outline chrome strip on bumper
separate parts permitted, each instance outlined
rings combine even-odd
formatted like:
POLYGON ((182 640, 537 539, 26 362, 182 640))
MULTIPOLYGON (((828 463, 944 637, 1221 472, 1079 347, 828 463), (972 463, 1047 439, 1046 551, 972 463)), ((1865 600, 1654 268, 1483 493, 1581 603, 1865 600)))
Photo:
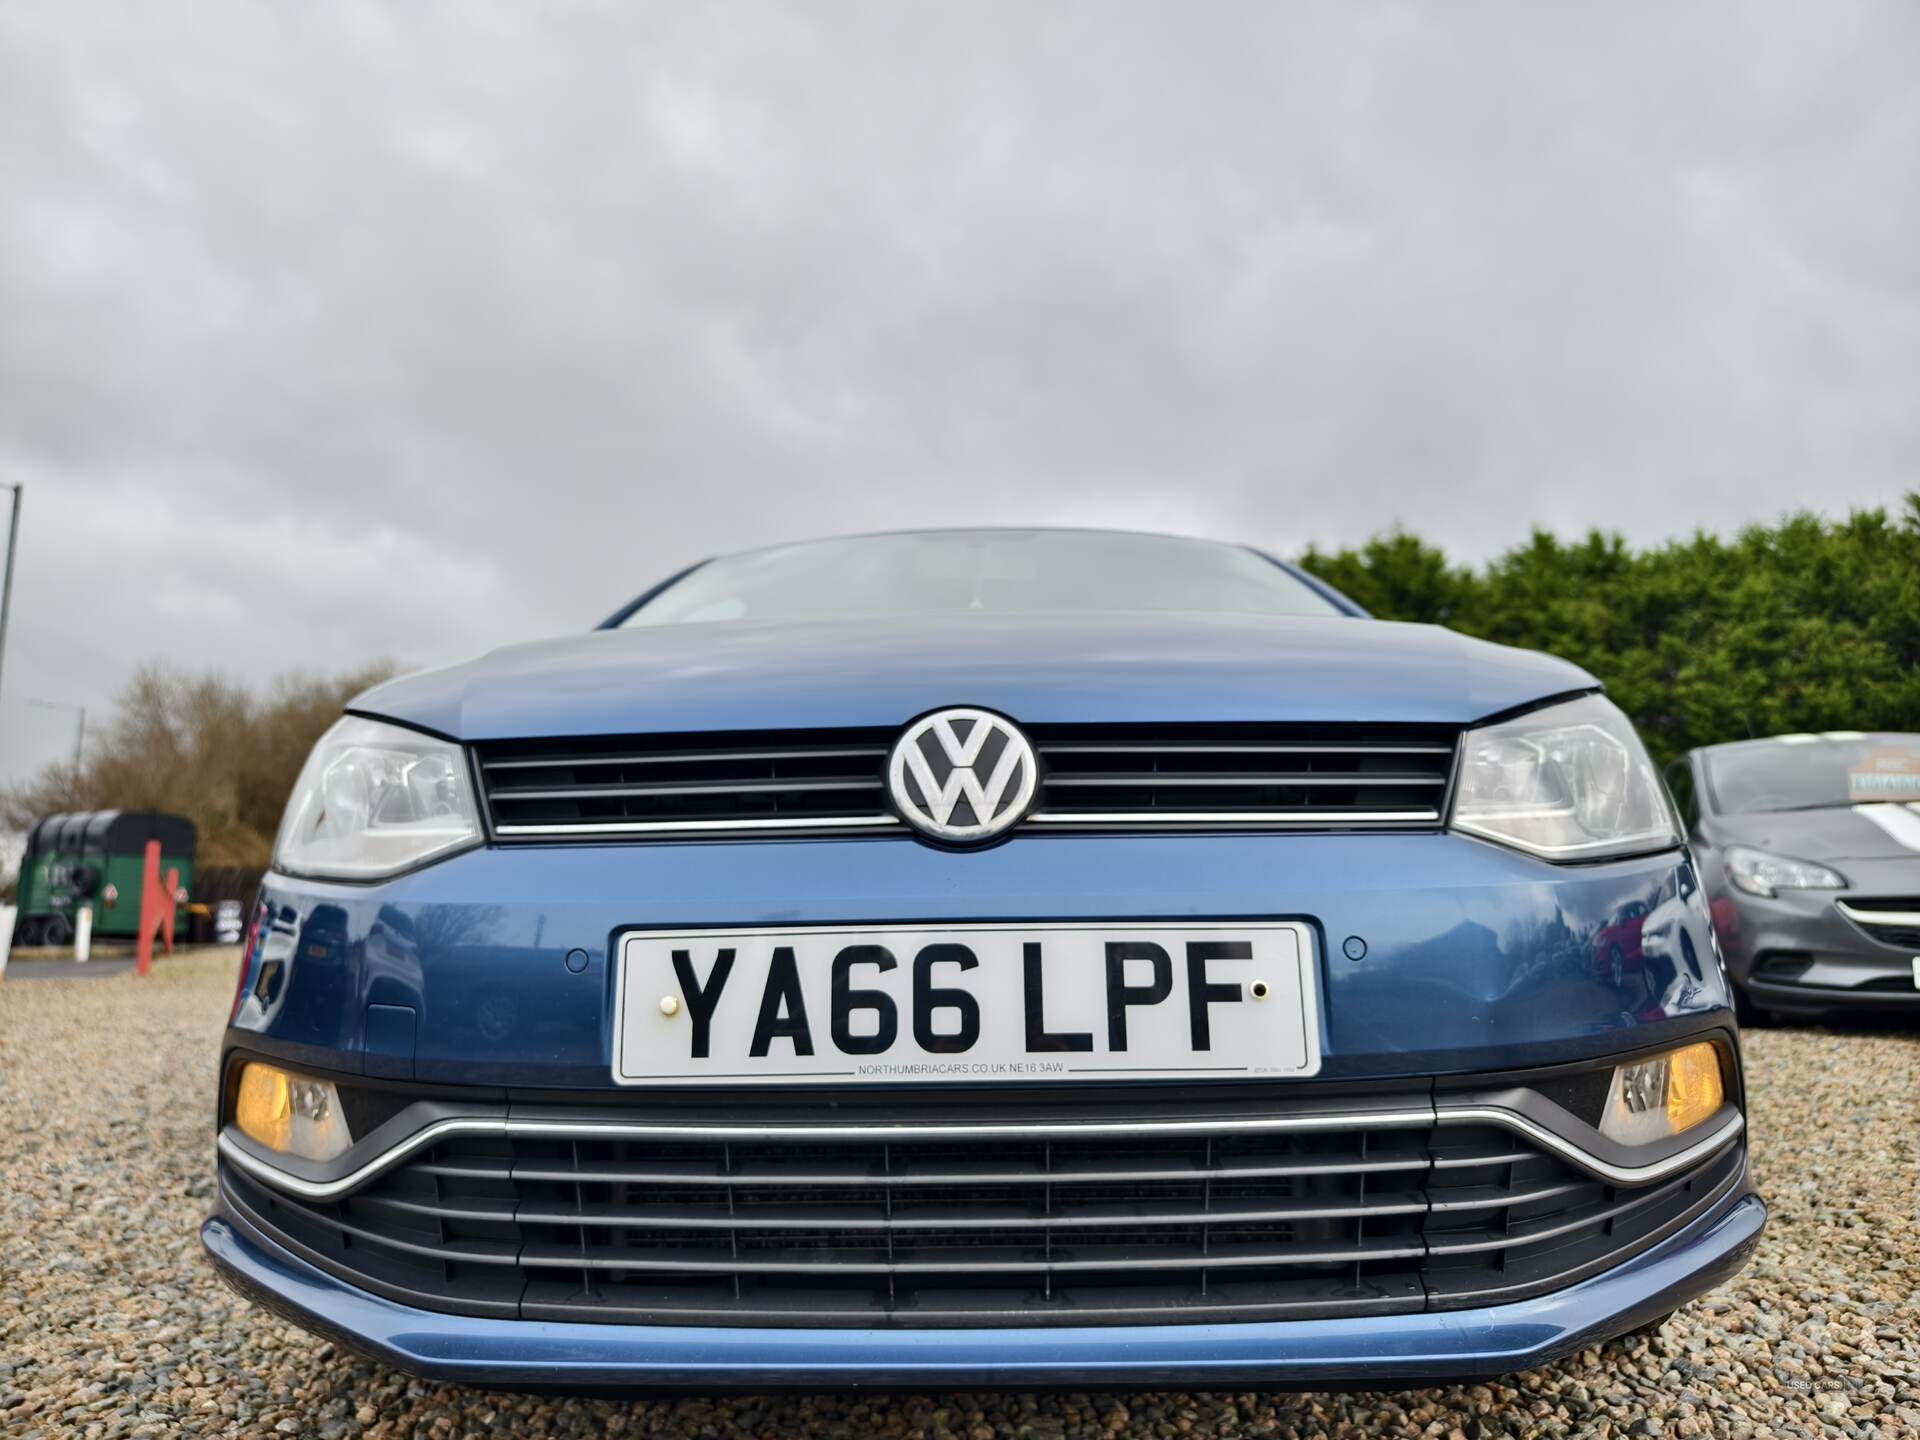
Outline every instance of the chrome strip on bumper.
POLYGON ((1745 1122, 1738 1110, 1709 1136, 1665 1159, 1640 1167, 1614 1166, 1518 1114, 1494 1107, 1430 1108, 1317 1115, 1182 1121, 1109 1121, 1037 1123, 752 1126, 661 1124, 496 1118, 449 1118, 430 1124, 343 1177, 322 1183, 296 1177, 249 1152, 223 1129, 216 1142, 220 1154, 264 1183, 307 1200, 330 1200, 347 1194, 417 1151, 451 1134, 550 1136, 611 1139, 720 1140, 840 1140, 863 1141, 1026 1138, 1068 1139, 1106 1134, 1257 1133, 1329 1131, 1361 1126, 1372 1128, 1413 1128, 1438 1124, 1489 1123, 1529 1136, 1603 1179, 1620 1184, 1646 1184, 1705 1159, 1740 1135, 1745 1122))
POLYGON ((1600 1159, 1587 1150, 1518 1113, 1494 1107, 1438 1108, 1436 1124, 1488 1123, 1502 1126, 1527 1136, 1601 1178, 1622 1185, 1638 1185, 1652 1182, 1705 1160, 1735 1139, 1744 1129, 1744 1117, 1737 1109, 1715 1130, 1684 1149, 1655 1162, 1640 1166, 1618 1166, 1600 1159))
POLYGON ((885 1141, 1041 1138, 1064 1139, 1104 1135, 1306 1132, 1336 1130, 1362 1124, 1375 1128, 1416 1128, 1434 1123, 1431 1109, 1186 1121, 1110 1121, 1041 1123, 806 1125, 705 1125, 486 1118, 451 1118, 429 1125, 339 1180, 318 1183, 293 1176, 241 1147, 224 1129, 218 1137, 219 1152, 264 1182, 306 1199, 332 1199, 351 1191, 423 1147, 452 1134, 518 1135, 613 1139, 808 1141, 812 1140, 885 1141))

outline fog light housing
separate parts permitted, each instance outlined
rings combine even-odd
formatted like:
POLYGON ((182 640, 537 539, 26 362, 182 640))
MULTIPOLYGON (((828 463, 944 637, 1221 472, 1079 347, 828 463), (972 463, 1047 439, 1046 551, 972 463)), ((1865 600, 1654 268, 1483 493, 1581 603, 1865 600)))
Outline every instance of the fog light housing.
POLYGON ((270 1150, 315 1161, 328 1161, 347 1151, 353 1140, 341 1110, 338 1093, 332 1082, 303 1077, 263 1063, 248 1062, 242 1071, 235 1098, 234 1123, 242 1133, 270 1150))
POLYGON ((1662 1140, 1685 1133, 1712 1117, 1724 1104, 1725 1091, 1718 1048, 1710 1042, 1698 1042, 1650 1059, 1619 1066, 1614 1072, 1600 1133, 1623 1144, 1636 1145, 1662 1140))

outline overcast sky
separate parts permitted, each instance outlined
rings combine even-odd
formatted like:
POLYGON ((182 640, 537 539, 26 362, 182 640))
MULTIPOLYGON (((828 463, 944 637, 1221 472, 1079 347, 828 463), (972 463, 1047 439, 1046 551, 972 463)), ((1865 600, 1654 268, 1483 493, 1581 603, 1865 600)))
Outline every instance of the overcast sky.
POLYGON ((0 779, 14 778, 70 745, 72 718, 28 698, 104 707, 143 657, 261 677, 388 656, 421 665, 592 623, 660 573, 709 552, 803 535, 927 523, 1089 522, 1248 538, 1280 550, 1357 541, 1398 521, 1472 559, 1548 528, 1614 527, 1638 542, 1818 509, 1897 504, 1920 470, 1920 5, 1573 5, 830 3, 320 5, 9 0, 0 10, 0 478, 28 486, 0 712, 0 779))

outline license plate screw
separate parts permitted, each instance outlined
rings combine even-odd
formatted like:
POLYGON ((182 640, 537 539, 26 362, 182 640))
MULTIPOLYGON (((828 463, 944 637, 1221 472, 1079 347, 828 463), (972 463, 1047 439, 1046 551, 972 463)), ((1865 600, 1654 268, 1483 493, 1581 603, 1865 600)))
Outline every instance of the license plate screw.
POLYGON ((1267 982, 1263 980, 1255 980, 1250 986, 1250 993, 1255 1000, 1263 1000, 1269 997, 1270 989, 1267 982))
POLYGON ((678 997, 671 995, 667 995, 662 997, 659 1003, 659 1008, 662 1015, 670 1018, 676 1015, 680 1008, 680 1002, 678 997))

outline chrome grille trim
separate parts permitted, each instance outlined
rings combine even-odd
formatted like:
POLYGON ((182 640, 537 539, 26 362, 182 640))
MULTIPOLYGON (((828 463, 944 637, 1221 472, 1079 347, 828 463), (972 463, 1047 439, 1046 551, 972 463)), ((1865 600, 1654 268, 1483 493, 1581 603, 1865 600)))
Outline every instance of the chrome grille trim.
MULTIPOLYGON (((843 758, 884 758, 888 752, 885 746, 818 746, 801 749, 734 749, 699 752, 630 753, 594 756, 587 764, 604 765, 680 764, 721 761, 768 761, 818 758, 826 754, 843 758)), ((555 762, 551 759, 498 759, 485 762, 489 770, 510 770, 551 768, 555 762)))
POLYGON ((1838 909, 1850 919, 1863 924, 1920 926, 1920 909, 1907 911, 1869 910, 1857 909, 1842 902, 1836 902, 1838 909))
MULTIPOLYGON (((1439 828, 1447 809, 1458 736, 1452 727, 1232 723, 1025 726, 1040 761, 1041 789, 1027 823, 1052 829, 1190 832, 1194 827, 1274 831, 1439 828)), ((474 747, 493 839, 507 843, 594 839, 638 841, 701 837, 909 833, 887 804, 884 770, 895 730, 829 730, 483 741, 474 747)))
POLYGON ((905 823, 891 815, 870 816, 834 816, 804 821, 768 818, 692 821, 591 823, 583 824, 499 824, 494 827, 494 834, 504 837, 574 837, 628 835, 692 834, 710 832, 809 832, 900 827, 905 823))
POLYGON ((1437 823, 1442 815, 1435 809, 1387 811, 1323 812, 1132 811, 1097 812, 1047 811, 1029 815, 1028 822, 1059 825, 1144 827, 1152 825, 1183 825, 1281 827, 1321 827, 1349 825, 1416 825, 1437 823))

